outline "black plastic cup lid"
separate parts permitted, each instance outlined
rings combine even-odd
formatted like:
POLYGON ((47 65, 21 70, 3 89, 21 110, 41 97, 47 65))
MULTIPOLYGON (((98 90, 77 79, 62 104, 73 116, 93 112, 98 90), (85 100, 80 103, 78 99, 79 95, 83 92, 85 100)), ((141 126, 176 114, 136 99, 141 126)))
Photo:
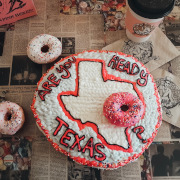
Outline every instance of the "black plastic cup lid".
POLYGON ((129 7, 137 14, 140 16, 145 17, 143 18, 156 19, 161 18, 168 15, 172 10, 174 6, 175 2, 175 0, 128 0, 129 7))

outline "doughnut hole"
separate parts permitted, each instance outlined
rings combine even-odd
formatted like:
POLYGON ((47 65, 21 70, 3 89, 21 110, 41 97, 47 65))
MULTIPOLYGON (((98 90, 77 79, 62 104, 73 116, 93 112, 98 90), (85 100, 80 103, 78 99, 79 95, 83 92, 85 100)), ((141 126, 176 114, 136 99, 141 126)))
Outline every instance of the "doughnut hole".
POLYGON ((7 112, 5 115, 5 121, 10 121, 12 117, 12 113, 11 112, 7 112))
POLYGON ((123 105, 120 107, 122 111, 126 112, 129 108, 129 106, 127 105, 123 105))
POLYGON ((47 53, 49 50, 49 46, 47 45, 45 45, 41 47, 41 51, 44 53, 47 53))

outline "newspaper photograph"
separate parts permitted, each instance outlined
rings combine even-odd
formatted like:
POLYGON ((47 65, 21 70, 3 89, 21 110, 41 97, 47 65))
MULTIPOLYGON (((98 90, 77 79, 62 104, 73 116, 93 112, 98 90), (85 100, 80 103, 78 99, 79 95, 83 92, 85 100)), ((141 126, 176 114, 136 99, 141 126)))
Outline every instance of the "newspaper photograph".
POLYGON ((41 78, 42 74, 42 65, 38 64, 37 64, 33 62, 26 56, 13 56, 12 70, 11 75, 11 85, 36 85, 40 78, 41 78))
POLYGON ((75 52, 75 38, 73 37, 63 37, 61 43, 62 41, 62 48, 63 46, 62 53, 63 54, 74 54, 75 52))
POLYGON ((179 49, 180 49, 180 20, 176 21, 167 21, 164 23, 165 25, 166 34, 167 36, 174 45, 179 49))
POLYGON ((141 180, 147 180, 154 179, 152 180, 169 179, 167 180, 179 179, 180 173, 180 147, 179 138, 178 140, 171 136, 170 138, 165 141, 157 141, 157 139, 153 142, 147 150, 141 155, 139 159, 141 168, 141 180))
POLYGON ((179 141, 180 135, 180 128, 177 127, 173 125, 171 125, 170 128, 171 135, 171 139, 174 141, 179 141))
POLYGON ((4 42, 5 36, 5 32, 0 32, 0 56, 2 56, 3 52, 4 42))
POLYGON ((180 128, 179 128, 164 121, 163 120, 162 124, 154 141, 146 151, 141 155, 139 159, 141 168, 141 179, 143 180, 154 179, 152 180, 166 179, 171 180, 176 179, 180 179, 180 170, 179 172, 180 166, 180 157, 179 159, 180 152, 180 142, 179 144, 180 138, 180 128))
POLYGON ((147 151, 146 149, 142 155, 141 155, 139 159, 140 163, 141 173, 141 180, 151 180, 152 178, 152 173, 151 164, 149 152, 149 149, 147 149, 147 151))
POLYGON ((9 78, 10 72, 10 68, 0 68, 0 86, 4 86, 9 84, 9 78))
POLYGON ((176 141, 168 141, 170 142, 154 143, 152 144, 149 149, 151 161, 152 171, 153 179, 179 179, 180 177, 180 143, 176 141))
POLYGON ((1 66, 5 67, 3 66, 7 67, 10 67, 12 63, 12 51, 13 45, 12 41, 13 39, 14 31, 5 31, 5 37, 3 45, 3 52, 1 57, 0 55, 0 66, 3 67, 1 66))

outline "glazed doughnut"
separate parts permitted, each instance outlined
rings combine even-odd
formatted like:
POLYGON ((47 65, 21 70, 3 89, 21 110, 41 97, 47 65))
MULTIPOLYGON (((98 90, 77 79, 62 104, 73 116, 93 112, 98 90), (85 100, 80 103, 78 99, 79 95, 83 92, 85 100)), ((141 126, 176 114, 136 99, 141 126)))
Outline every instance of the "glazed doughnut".
POLYGON ((15 103, 7 101, 3 101, 5 102, 0 103, 0 133, 9 135, 13 135, 21 128, 24 123, 25 118, 23 110, 20 106, 15 103))
POLYGON ((59 39, 53 36, 46 34, 40 34, 32 39, 29 43, 27 49, 27 54, 30 59, 36 63, 40 64, 44 64, 52 62, 58 58, 61 54, 62 50, 62 45, 59 39))
POLYGON ((107 98, 104 104, 103 109, 104 116, 110 121, 110 123, 117 125, 117 126, 126 127, 132 126, 139 122, 143 115, 145 110, 144 106, 140 99, 132 94, 127 92, 121 92, 119 93, 114 93, 107 98))

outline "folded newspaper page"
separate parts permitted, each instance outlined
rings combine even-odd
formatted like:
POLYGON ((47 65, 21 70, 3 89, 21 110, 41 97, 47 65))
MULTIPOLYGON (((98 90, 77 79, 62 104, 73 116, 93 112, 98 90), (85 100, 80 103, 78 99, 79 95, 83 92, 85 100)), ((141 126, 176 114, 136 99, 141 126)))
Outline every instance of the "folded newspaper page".
POLYGON ((36 11, 33 1, 34 0, 0 0, 0 25, 9 24, 21 19, 23 19, 28 17, 33 16, 37 14, 36 11))
POLYGON ((179 109, 180 103, 180 81, 179 77, 175 76, 167 71, 163 70, 159 68, 159 69, 156 70, 152 72, 152 74, 154 78, 161 98, 161 103, 163 111, 163 120, 164 120, 178 127, 180 127, 180 113, 179 109))

